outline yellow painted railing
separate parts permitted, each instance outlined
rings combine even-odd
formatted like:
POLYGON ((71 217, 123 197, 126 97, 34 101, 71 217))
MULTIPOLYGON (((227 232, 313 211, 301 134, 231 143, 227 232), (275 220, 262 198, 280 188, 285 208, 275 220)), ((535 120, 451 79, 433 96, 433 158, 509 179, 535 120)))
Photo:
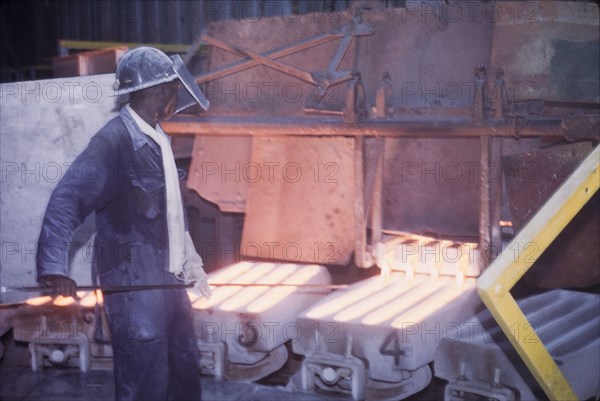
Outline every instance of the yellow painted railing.
POLYGON ((120 42, 87 41, 67 40, 59 40, 58 43, 59 48, 67 50, 69 49, 80 50, 95 50, 125 46, 132 48, 144 46, 148 46, 156 48, 168 53, 186 53, 192 45, 185 44, 163 44, 159 43, 149 44, 140 43, 120 42))
POLYGON ((600 183, 600 145, 592 152, 566 180, 514 238, 512 242, 485 271, 478 280, 478 291, 483 301, 544 391, 551 400, 564 401, 578 398, 542 342, 511 294, 510 291, 515 284, 527 271, 535 261, 596 192, 600 183), (536 257, 531 257, 531 246, 538 250, 536 257))

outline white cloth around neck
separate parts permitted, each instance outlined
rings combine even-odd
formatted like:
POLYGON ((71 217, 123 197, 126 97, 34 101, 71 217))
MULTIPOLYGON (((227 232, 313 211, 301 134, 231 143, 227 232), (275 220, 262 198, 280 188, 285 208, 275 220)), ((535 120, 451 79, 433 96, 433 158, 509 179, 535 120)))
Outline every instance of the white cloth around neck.
POLYGON ((142 132, 151 138, 159 145, 162 155, 162 160, 166 191, 166 205, 169 248, 169 272, 176 274, 180 274, 183 270, 183 264, 186 260, 185 249, 185 227, 183 207, 179 185, 179 178, 169 138, 157 123, 156 130, 147 123, 127 104, 126 106, 134 120, 142 132))

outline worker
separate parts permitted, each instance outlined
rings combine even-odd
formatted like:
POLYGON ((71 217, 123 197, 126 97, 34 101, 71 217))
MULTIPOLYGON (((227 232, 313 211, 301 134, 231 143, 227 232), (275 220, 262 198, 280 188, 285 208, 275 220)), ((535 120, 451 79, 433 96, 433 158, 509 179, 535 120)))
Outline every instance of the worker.
POLYGON ((178 55, 170 57, 155 48, 141 47, 127 52, 117 64, 115 93, 121 101, 119 115, 107 123, 90 141, 86 149, 78 156, 52 193, 44 217, 38 242, 37 257, 38 282, 64 296, 76 296, 76 282, 68 277, 69 244, 74 232, 89 214, 95 212, 96 230, 92 271, 96 269, 100 286, 120 286, 125 288, 104 294, 104 304, 110 330, 113 350, 116 400, 199 400, 201 395, 199 359, 191 314, 191 304, 182 283, 196 283, 194 288, 206 297, 210 297, 211 291, 199 256, 187 231, 179 184, 180 179, 168 137, 161 129, 159 121, 174 114, 180 84, 186 89, 183 93, 206 110, 209 103, 178 55), (134 287, 149 285, 162 288, 141 290, 134 287))

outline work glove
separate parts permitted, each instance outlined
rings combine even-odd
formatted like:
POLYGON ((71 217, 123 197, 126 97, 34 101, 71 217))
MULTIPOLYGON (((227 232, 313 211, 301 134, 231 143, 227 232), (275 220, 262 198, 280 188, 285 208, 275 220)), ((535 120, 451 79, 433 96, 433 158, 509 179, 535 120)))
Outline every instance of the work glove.
POLYGON ((41 276, 38 280, 42 287, 51 288, 53 289, 55 293, 66 297, 72 297, 77 299, 76 289, 77 285, 76 282, 68 277, 60 275, 48 275, 46 276, 41 276))
POLYGON ((194 283, 193 291, 207 298, 207 299, 211 297, 212 291, 208 283, 208 277, 203 268, 203 262, 201 256, 197 253, 189 232, 185 231, 185 251, 186 257, 183 266, 182 272, 177 275, 177 278, 188 284, 194 283))

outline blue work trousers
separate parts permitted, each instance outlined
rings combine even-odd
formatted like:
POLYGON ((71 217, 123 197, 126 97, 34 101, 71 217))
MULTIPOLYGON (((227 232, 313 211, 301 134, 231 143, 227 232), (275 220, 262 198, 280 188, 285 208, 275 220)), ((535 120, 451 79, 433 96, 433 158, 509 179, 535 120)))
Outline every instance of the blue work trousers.
POLYGON ((105 306, 110 329, 114 358, 116 401, 137 400, 141 401, 190 400, 201 400, 201 392, 199 359, 194 332, 191 311, 191 304, 185 290, 175 289, 148 290, 110 293, 105 295, 105 306))

